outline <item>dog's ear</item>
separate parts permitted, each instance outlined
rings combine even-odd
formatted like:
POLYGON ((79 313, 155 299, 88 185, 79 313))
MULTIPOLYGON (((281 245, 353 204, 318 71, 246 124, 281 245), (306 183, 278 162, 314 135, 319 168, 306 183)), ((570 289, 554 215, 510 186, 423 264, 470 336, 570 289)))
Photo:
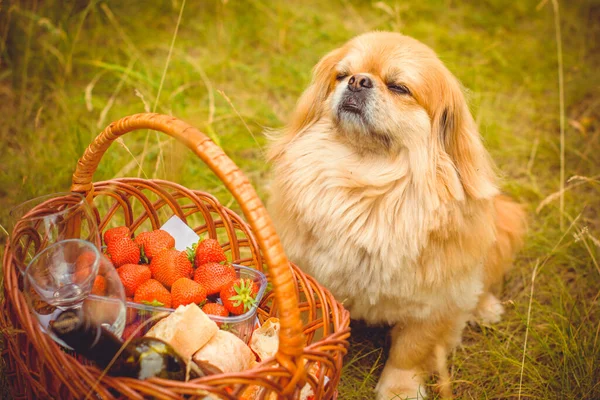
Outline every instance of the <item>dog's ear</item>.
POLYGON ((272 161, 280 156, 288 144, 306 128, 318 120, 324 107, 324 103, 334 86, 336 81, 335 66, 343 57, 346 52, 345 48, 339 48, 329 53, 321 59, 313 69, 313 75, 311 83, 299 99, 296 107, 289 124, 282 130, 267 133, 267 137, 271 138, 271 143, 268 154, 268 159, 272 161))
POLYGON ((346 51, 343 47, 330 52, 321 59, 314 68, 312 80, 310 85, 304 92, 299 100, 288 129, 288 131, 295 134, 301 131, 307 126, 317 121, 321 114, 325 100, 335 85, 335 74, 334 70, 336 65, 343 57, 346 51))
POLYGON ((444 93, 433 117, 433 133, 436 137, 441 148, 448 154, 456 169, 466 195, 472 198, 488 198, 498 193, 495 181, 496 179, 493 164, 489 155, 483 144, 475 122, 472 117, 459 83, 454 78, 450 78, 451 85, 444 89, 444 93))

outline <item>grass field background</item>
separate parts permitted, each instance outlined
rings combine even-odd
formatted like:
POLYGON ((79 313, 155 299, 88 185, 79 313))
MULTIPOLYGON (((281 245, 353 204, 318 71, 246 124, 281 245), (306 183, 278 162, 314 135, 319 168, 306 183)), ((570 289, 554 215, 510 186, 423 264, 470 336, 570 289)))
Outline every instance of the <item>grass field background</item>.
MULTIPOLYGON (((465 332, 463 344, 449 360, 457 399, 600 399, 600 389, 600 79, 600 3, 596 0, 560 1, 556 9, 554 1, 467 1, 447 0, 407 1, 266 1, 262 0, 152 1, 0 1, 0 225, 7 226, 7 210, 14 204, 42 194, 68 190, 76 161, 90 142, 109 122, 132 113, 152 111, 178 116, 201 129, 223 148, 247 174, 264 200, 270 166, 264 161, 264 129, 282 127, 310 78, 310 70, 322 55, 357 34, 375 29, 401 31, 430 45, 464 84, 480 131, 503 176, 502 189, 528 206, 530 229, 526 246, 506 280, 502 297, 507 311, 503 322, 492 326, 471 326, 465 332), (564 163, 564 203, 561 208, 561 152, 564 163)), ((113 145, 103 160, 94 180, 125 176, 160 177, 215 194, 223 203, 237 207, 217 179, 189 152, 170 139, 147 132, 137 132, 124 137, 124 146, 113 145)), ((385 359, 386 328, 368 328, 354 322, 351 352, 346 358, 340 390, 340 399, 369 399, 385 359)))

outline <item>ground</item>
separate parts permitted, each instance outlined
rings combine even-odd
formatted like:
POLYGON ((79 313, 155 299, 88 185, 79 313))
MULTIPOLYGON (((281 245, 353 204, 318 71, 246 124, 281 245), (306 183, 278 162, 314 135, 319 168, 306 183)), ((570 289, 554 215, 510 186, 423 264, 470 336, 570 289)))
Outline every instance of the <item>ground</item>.
MULTIPOLYGON (((564 1, 459 1, 447 0, 407 1, 234 1, 220 0, 200 1, 3 1, 0 10, 0 225, 8 227, 7 208, 39 194, 68 190, 76 161, 92 138, 111 121, 135 112, 151 111, 172 114, 197 126, 223 147, 250 178, 261 196, 266 200, 269 166, 264 160, 265 128, 281 128, 310 77, 310 69, 322 55, 359 33, 375 29, 401 31, 430 45, 463 83, 482 136, 503 177, 502 189, 527 206, 530 228, 526 244, 506 280, 501 298, 507 311, 502 322, 491 326, 471 325, 465 332, 463 343, 450 358, 454 394, 461 399, 600 399, 600 297, 600 109, 598 63, 600 59, 600 3, 596 0, 564 1), (561 180, 566 184, 561 196, 561 180)), ((225 203, 237 208, 223 186, 194 156, 169 139, 144 131, 125 136, 124 145, 111 147, 94 178, 98 180, 121 176, 157 176, 212 193, 225 203)), ((366 327, 356 321, 339 389, 341 399, 369 399, 385 359, 386 329, 366 327)))

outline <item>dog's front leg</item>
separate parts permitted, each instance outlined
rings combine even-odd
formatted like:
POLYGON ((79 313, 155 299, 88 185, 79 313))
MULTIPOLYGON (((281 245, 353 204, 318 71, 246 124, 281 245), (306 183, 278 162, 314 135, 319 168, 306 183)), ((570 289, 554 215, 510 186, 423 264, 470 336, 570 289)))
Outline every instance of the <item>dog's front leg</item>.
POLYGON ((466 318, 453 318, 434 322, 430 321, 414 321, 404 324, 395 326, 392 331, 392 343, 390 354, 376 388, 377 400, 385 400, 424 399, 426 395, 424 380, 434 368, 441 378, 439 383, 440 393, 443 398, 451 398, 451 393, 445 358, 448 350, 458 343, 466 318))

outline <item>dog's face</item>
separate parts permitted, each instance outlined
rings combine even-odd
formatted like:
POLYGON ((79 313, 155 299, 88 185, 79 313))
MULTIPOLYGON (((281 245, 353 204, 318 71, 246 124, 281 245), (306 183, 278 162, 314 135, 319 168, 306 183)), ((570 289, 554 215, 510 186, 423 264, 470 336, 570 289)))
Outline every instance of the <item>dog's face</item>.
POLYGON ((288 130, 290 138, 303 132, 318 121, 329 121, 336 136, 360 152, 386 156, 399 154, 401 149, 407 149, 409 156, 431 169, 446 170, 438 176, 443 185, 450 185, 451 175, 457 173, 465 192, 474 197, 482 197, 494 191, 494 174, 458 81, 430 48, 415 39, 393 32, 374 32, 359 36, 323 57, 315 67, 312 82, 301 98, 288 130))
POLYGON ((340 59, 332 65, 321 65, 323 69, 320 73, 334 79, 333 87, 324 104, 324 112, 328 113, 341 134, 357 147, 379 152, 392 151, 401 146, 408 147, 419 144, 425 144, 431 132, 431 123, 428 111, 423 101, 430 93, 423 93, 432 85, 428 81, 442 74, 441 64, 429 49, 417 42, 404 36, 391 34, 390 36, 370 35, 360 37, 351 42, 333 57, 340 59))

